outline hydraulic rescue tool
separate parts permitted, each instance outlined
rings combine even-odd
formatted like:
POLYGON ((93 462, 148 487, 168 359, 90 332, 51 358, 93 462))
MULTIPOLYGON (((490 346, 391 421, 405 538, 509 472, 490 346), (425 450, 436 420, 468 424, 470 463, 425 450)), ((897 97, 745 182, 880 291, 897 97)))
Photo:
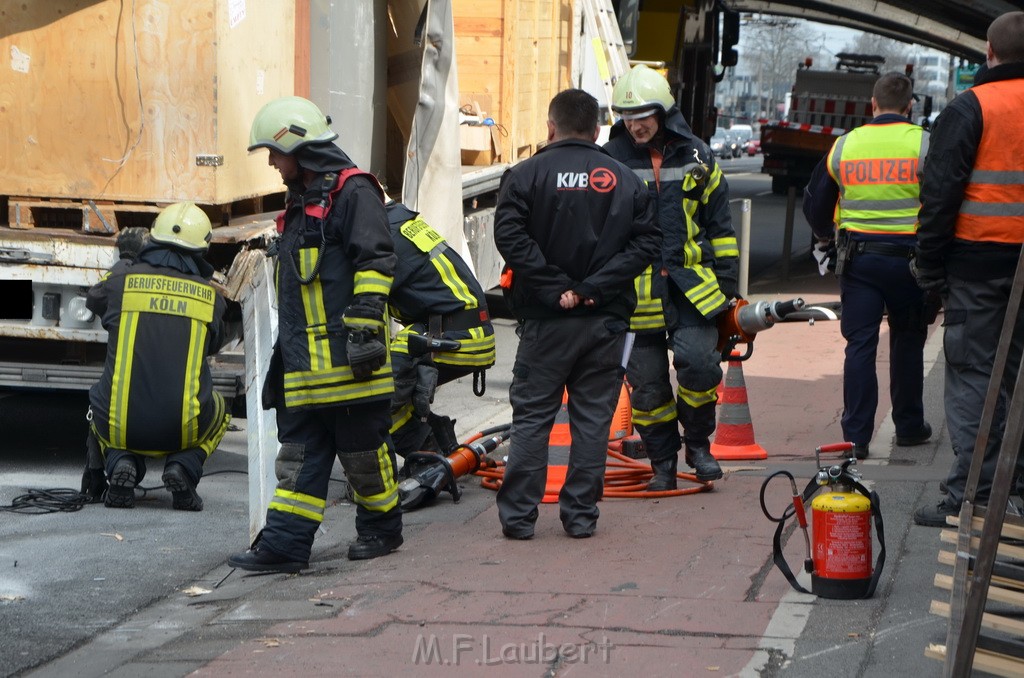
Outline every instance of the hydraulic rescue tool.
POLYGON ((852 454, 853 443, 846 442, 820 446, 814 451, 819 470, 801 494, 791 473, 784 470, 777 471, 766 478, 760 490, 760 503, 765 516, 777 525, 773 540, 773 561, 796 591, 833 599, 850 599, 871 598, 884 568, 885 554, 883 523, 878 494, 865 488, 860 481, 860 473, 850 468, 856 461, 852 454), (786 521, 795 515, 803 533, 807 552, 803 567, 811 576, 811 592, 797 582, 783 555, 781 541, 786 521), (770 513, 765 502, 765 492, 770 480, 781 475, 789 479, 792 491, 792 504, 777 518, 770 513), (821 453, 850 452, 851 456, 840 463, 821 466, 821 453), (871 520, 873 516, 880 550, 872 570, 872 547, 871 520), (807 501, 811 501, 813 532, 809 537, 805 509, 807 501))
POLYGON ((449 492, 456 504, 461 500, 462 491, 457 482, 458 478, 475 472, 487 463, 486 455, 495 450, 503 442, 509 438, 511 425, 507 424, 481 432, 480 438, 459 446, 446 455, 427 452, 419 452, 408 455, 400 472, 405 479, 398 484, 400 502, 403 511, 410 511, 432 503, 443 490, 449 492))
POLYGON ((795 298, 788 301, 759 301, 752 304, 744 299, 736 299, 728 309, 717 316, 719 338, 718 349, 721 353, 723 362, 731 360, 746 360, 752 355, 754 338, 757 333, 773 326, 788 315, 803 308, 805 304, 803 298, 795 298), (738 343, 745 343, 748 347, 743 355, 732 355, 738 343))

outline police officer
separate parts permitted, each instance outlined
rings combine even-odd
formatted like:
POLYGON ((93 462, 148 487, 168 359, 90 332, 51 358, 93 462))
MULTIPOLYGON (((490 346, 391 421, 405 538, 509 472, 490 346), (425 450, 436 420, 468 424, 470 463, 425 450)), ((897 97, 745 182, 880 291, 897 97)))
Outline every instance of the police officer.
MULTIPOLYGON (((945 374, 944 405, 947 429, 955 457, 946 480, 947 495, 915 512, 915 523, 926 526, 945 527, 947 516, 959 514, 974 454, 984 455, 974 499, 976 504, 988 504, 1005 428, 1009 395, 1019 384, 1016 378, 1024 344, 1024 312, 1016 315, 1004 375, 992 375, 994 364, 1014 286, 1023 283, 1014 276, 1024 239, 1024 177, 1020 168, 1024 153, 1024 128, 1021 124, 1021 104, 1024 100, 1024 12, 1014 11, 999 15, 988 28, 986 70, 976 77, 974 86, 951 101, 935 121, 933 140, 923 169, 918 253, 914 263, 916 281, 923 289, 938 290, 943 294, 945 374), (989 382, 999 376, 1003 387, 985 449, 975 449, 989 382)), ((1018 451, 1016 475, 1024 473, 1024 460, 1018 451)))
POLYGON ((637 334, 628 368, 634 424, 644 443, 654 474, 647 490, 660 491, 675 489, 679 448, 685 443, 685 460, 702 482, 722 478, 722 470, 710 451, 710 438, 716 426, 717 390, 722 378, 716 316, 729 308, 729 301, 737 295, 738 247, 729 209, 727 182, 707 145, 693 134, 674 101, 666 78, 644 65, 637 65, 617 81, 613 93, 613 109, 621 118, 612 126, 605 149, 643 178, 655 200, 663 239, 660 257, 635 281, 639 301, 630 326, 637 334), (678 387, 673 395, 668 364, 668 347, 672 349, 678 387), (680 441, 679 422, 684 430, 680 441))
POLYGON ((109 336, 103 374, 90 391, 90 445, 104 457, 108 484, 104 505, 114 508, 133 508, 134 489, 146 474, 146 458, 164 458, 163 484, 171 491, 174 510, 202 511, 203 503, 196 491, 204 464, 225 435, 230 419, 223 397, 213 389, 211 369, 204 358, 217 352, 225 335, 222 321, 227 304, 210 283, 214 268, 203 258, 212 234, 211 221, 194 203, 184 202, 166 207, 156 218, 146 245, 131 257, 123 258, 88 292, 86 305, 101 321, 109 336))
POLYGON ((919 203, 918 166, 928 149, 928 133, 909 119, 913 94, 913 83, 906 75, 895 72, 882 75, 873 86, 872 103, 875 116, 870 122, 838 138, 827 156, 816 166, 805 192, 803 211, 817 239, 825 244, 833 238, 833 225, 838 228, 837 265, 842 307, 841 332, 846 341, 843 384, 844 408, 841 423, 845 440, 853 443, 856 459, 868 457, 878 400, 878 386, 875 363, 880 324, 884 313, 888 313, 890 357, 890 391, 897 446, 919 445, 929 440, 932 431, 923 413, 923 349, 930 319, 926 318, 923 296, 907 266, 916 243, 919 203))
POLYGON ((276 463, 278 486, 268 508, 265 527, 250 550, 230 557, 229 564, 246 570, 292 572, 307 568, 314 537, 323 519, 329 480, 335 457, 339 458, 355 494, 357 539, 349 545, 348 558, 355 560, 384 556, 403 544, 401 511, 395 479, 395 456, 388 431, 393 382, 388 356, 386 304, 396 263, 381 187, 371 174, 360 171, 333 141, 338 137, 317 105, 301 97, 284 97, 267 103, 257 114, 251 128, 249 150, 268 148, 270 165, 278 170, 288 190, 285 210, 279 217, 276 271, 279 331, 264 392, 264 407, 275 407, 280 448, 276 463))
POLYGON ((392 407, 391 433, 397 453, 403 458, 412 452, 428 448, 447 453, 458 444, 454 431, 454 421, 446 416, 434 414, 430 409, 436 387, 470 374, 480 375, 495 362, 494 336, 483 289, 462 257, 416 213, 400 202, 390 200, 386 206, 397 262, 389 302, 391 315, 404 325, 391 342, 391 354, 395 385, 392 407), (410 335, 426 335, 434 339, 459 341, 458 350, 423 353, 410 346, 410 335))
POLYGON ((532 538, 547 474, 549 435, 566 390, 572 439, 566 479, 559 495, 560 518, 565 532, 576 539, 592 536, 599 514, 596 501, 602 496, 608 433, 622 383, 621 363, 628 321, 636 301, 631 280, 655 257, 660 239, 648 193, 636 176, 594 144, 599 129, 597 100, 580 89, 562 91, 550 101, 548 113, 548 144, 534 156, 512 167, 502 178, 495 216, 495 244, 512 272, 509 300, 521 326, 509 397, 513 410, 511 447, 496 502, 504 536, 511 539, 532 538))

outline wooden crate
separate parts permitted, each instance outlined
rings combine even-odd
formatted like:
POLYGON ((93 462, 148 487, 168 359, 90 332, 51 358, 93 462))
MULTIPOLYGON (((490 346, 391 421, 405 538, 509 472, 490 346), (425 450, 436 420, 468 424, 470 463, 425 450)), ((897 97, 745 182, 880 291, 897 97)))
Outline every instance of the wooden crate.
POLYGON ((480 164, 487 164, 496 160, 507 162, 530 156, 547 138, 547 106, 552 96, 571 85, 572 0, 452 0, 455 34, 455 42, 461 107, 481 111, 495 121, 501 143, 497 153, 473 152, 462 156, 480 164))
POLYGON ((128 3, 117 0, 48 0, 44 2, 0 0, 0 49, 6 65, 0 85, 0 193, 11 196, 167 203, 186 199, 206 204, 224 204, 281 190, 280 175, 267 165, 266 154, 247 154, 249 124, 261 106, 272 99, 295 92, 295 3, 230 0, 186 0, 128 3))

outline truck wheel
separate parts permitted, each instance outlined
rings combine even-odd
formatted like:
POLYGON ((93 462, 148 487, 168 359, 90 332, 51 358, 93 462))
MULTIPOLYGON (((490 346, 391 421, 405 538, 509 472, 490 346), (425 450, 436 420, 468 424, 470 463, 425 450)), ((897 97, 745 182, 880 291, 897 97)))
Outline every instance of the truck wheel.
POLYGON ((776 176, 772 176, 771 187, 772 193, 778 195, 785 195, 789 186, 789 182, 786 177, 776 176))

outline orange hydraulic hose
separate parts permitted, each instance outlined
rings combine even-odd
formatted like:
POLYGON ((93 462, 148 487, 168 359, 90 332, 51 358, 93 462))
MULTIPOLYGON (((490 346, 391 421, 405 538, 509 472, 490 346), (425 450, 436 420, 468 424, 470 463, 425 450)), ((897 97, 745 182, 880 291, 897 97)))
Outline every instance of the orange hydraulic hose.
MULTIPOLYGON (((649 465, 626 456, 620 453, 621 441, 613 441, 609 444, 608 453, 609 457, 605 475, 605 485, 602 498, 656 499, 694 494, 713 489, 713 482, 701 482, 693 474, 678 472, 677 478, 695 484, 688 487, 682 487, 672 490, 650 492, 646 490, 647 483, 654 475, 649 465)), ((481 487, 496 491, 500 486, 503 478, 504 464, 492 461, 489 465, 485 459, 483 465, 473 473, 481 478, 481 487)), ((469 443, 482 437, 482 433, 475 433, 465 441, 469 443)))

